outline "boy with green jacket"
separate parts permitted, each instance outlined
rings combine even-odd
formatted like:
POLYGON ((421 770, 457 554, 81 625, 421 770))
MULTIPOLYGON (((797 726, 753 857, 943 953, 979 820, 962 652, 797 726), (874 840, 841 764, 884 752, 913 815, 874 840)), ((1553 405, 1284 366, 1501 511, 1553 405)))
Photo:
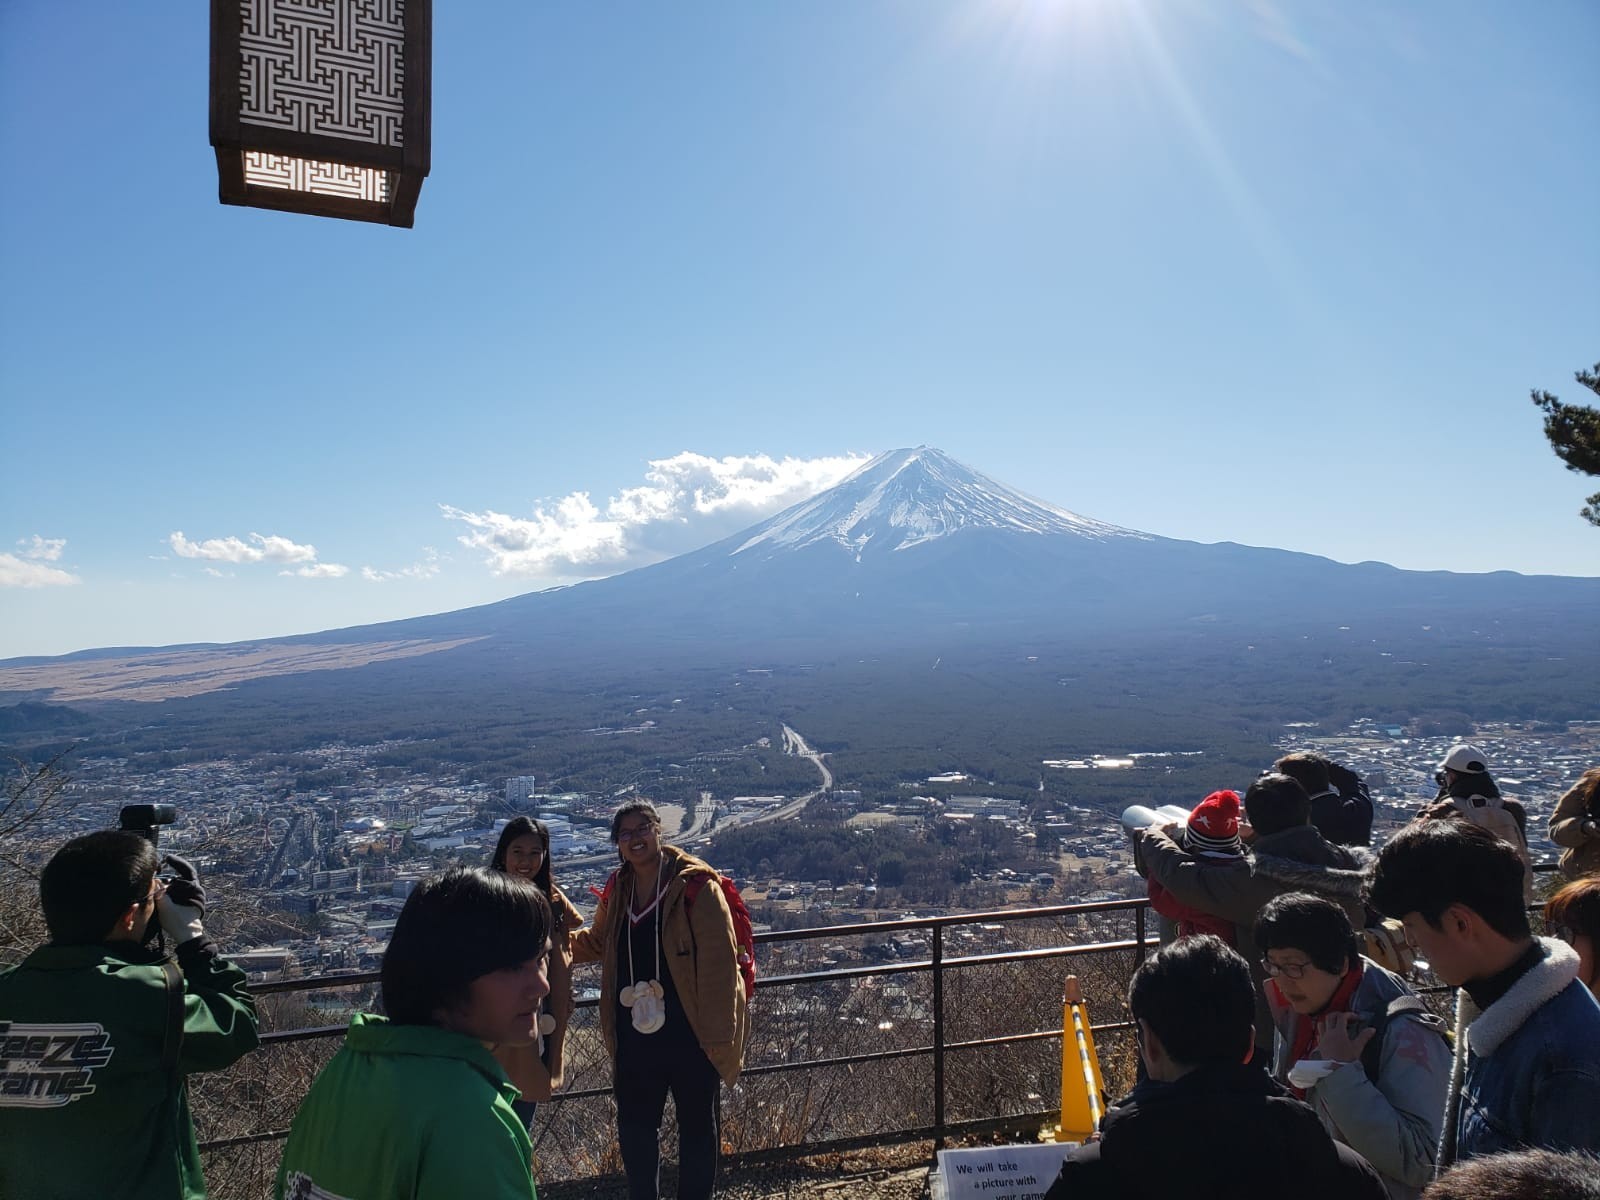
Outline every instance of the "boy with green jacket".
POLYGON ((287 1200, 320 1200, 324 1196, 444 1200, 469 1195, 534 1200, 528 1132, 510 1104, 519 1094, 484 1043, 469 1036, 431 1025, 394 1025, 381 1016, 354 1013, 343 1047, 322 1072, 299 1110, 281 1163, 277 1195, 287 1200))
POLYGON ((355 1013, 344 1045, 318 1076, 295 1117, 279 1166, 275 1196, 279 1200, 537 1200, 528 1132, 510 1103, 520 1095, 492 1053, 495 1046, 538 1044, 540 1002, 548 993, 550 911, 543 893, 531 883, 495 870, 457 868, 423 882, 409 897, 393 931, 381 968, 382 1001, 388 1018, 355 1013))
POLYGON ((74 839, 57 852, 41 874, 41 902, 52 940, 0 977, 0 1196, 47 1200, 92 1196, 106 1200, 203 1200, 205 1187, 187 1101, 186 1074, 227 1067, 258 1044, 258 1021, 242 970, 222 958, 203 930, 204 894, 191 865, 175 856, 166 859, 176 876, 166 885, 156 878, 157 856, 150 842, 133 832, 105 831, 74 839), (164 955, 142 944, 154 918, 177 950, 164 955))

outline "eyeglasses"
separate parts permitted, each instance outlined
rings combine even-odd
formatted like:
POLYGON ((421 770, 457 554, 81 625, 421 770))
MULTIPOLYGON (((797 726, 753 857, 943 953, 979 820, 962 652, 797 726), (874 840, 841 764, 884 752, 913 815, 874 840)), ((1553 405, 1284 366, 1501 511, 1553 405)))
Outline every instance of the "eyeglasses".
POLYGON ((1275 963, 1266 958, 1262 958, 1259 965, 1265 974, 1270 977, 1282 976, 1294 980, 1301 979, 1314 964, 1310 962, 1287 963, 1283 964, 1275 963))
POLYGON ((652 822, 638 825, 617 829, 617 841, 627 840, 648 835, 654 832, 656 827, 652 822))

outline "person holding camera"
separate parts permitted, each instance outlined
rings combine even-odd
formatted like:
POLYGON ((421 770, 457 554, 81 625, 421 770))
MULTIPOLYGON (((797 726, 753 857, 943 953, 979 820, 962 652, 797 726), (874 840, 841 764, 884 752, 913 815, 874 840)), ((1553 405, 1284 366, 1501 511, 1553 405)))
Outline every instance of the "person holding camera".
POLYGON ((187 1098, 186 1074, 225 1068, 258 1045, 258 1017, 241 969, 222 958, 203 930, 205 893, 190 862, 168 855, 169 882, 157 878, 157 850, 143 835, 119 830, 94 833, 71 840, 50 859, 40 878, 40 898, 51 940, 0 977, 0 1196, 47 1200, 92 1196, 105 1200, 194 1200, 206 1194, 187 1098), (169 955, 145 945, 159 930, 176 949, 169 955))
POLYGON ((1600 768, 1590 768, 1558 801, 1549 821, 1549 837, 1552 842, 1563 849, 1559 864, 1562 875, 1570 881, 1600 874, 1600 768))

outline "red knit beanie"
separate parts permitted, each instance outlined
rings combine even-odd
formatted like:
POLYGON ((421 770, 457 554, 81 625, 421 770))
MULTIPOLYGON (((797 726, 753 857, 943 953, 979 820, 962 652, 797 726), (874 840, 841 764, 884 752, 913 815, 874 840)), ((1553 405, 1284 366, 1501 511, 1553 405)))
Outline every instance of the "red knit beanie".
POLYGON ((1213 857, 1240 857, 1244 852, 1239 834, 1240 796, 1233 790, 1220 790, 1208 795, 1190 814, 1183 839, 1185 846, 1191 853, 1213 857))

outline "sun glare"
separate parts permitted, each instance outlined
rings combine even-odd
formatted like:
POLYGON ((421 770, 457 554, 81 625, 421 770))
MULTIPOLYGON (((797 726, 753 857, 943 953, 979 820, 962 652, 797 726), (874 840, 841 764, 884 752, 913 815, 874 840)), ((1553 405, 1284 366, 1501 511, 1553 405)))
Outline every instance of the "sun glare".
POLYGON ((1103 26, 1114 6, 1114 0, 988 0, 967 10, 975 33, 997 34, 1016 48, 1029 52, 1029 56, 1046 55, 1059 50, 1063 43, 1092 39, 1103 26))

